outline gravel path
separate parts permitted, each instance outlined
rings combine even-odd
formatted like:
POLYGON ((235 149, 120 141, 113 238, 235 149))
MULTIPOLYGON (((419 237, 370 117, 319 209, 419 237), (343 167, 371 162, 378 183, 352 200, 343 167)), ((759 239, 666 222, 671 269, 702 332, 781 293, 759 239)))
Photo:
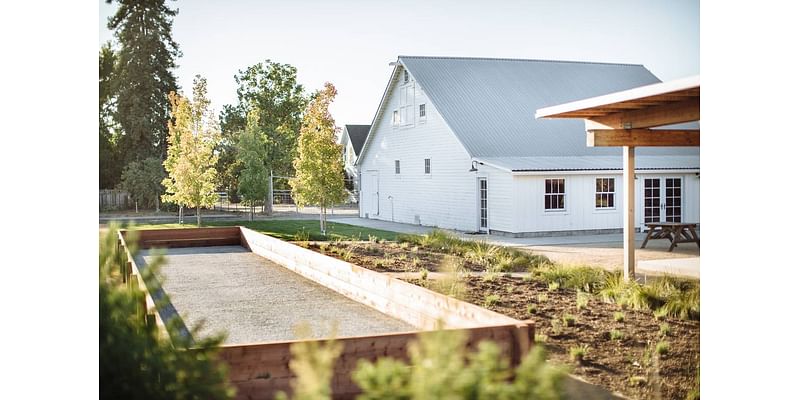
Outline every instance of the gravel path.
MULTIPOLYGON (((161 286, 169 296, 174 310, 190 328, 203 319, 206 323, 199 332, 200 336, 227 330, 227 344, 239 344, 296 339, 292 328, 303 321, 310 324, 315 338, 329 338, 332 322, 338 323, 337 336, 358 336, 417 330, 414 327, 347 298, 325 287, 308 280, 239 246, 215 246, 171 249, 166 250, 166 265, 162 266, 161 273, 165 280, 161 286)), ((152 262, 153 256, 145 255, 138 259, 145 262, 152 262)))

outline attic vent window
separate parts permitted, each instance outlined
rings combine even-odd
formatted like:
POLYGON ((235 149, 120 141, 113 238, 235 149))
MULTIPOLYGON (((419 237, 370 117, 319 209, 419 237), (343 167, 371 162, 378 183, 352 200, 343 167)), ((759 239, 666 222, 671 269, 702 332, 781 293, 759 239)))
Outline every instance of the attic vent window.
POLYGON ((425 119, 426 115, 426 111, 425 104, 420 104, 419 107, 419 115, 420 119, 425 119))
POLYGON ((408 71, 405 71, 404 69, 404 83, 408 83, 409 81, 409 76, 408 71))

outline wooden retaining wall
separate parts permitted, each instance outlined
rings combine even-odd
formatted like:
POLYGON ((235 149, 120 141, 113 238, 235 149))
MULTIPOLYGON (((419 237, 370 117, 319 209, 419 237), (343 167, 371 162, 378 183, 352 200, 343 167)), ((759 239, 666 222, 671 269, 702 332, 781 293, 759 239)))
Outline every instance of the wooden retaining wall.
MULTIPOLYGON (((289 367, 291 356, 290 348, 294 341, 271 343, 223 346, 219 357, 229 365, 229 379, 237 388, 237 399, 258 400, 272 399, 278 391, 292 392, 290 383, 294 376, 289 367)), ((335 363, 331 387, 335 399, 351 399, 361 392, 358 387, 350 377, 357 365, 359 359, 374 361, 381 357, 391 357, 403 360, 408 360, 407 350, 409 343, 417 339, 418 332, 359 337, 337 338, 337 342, 343 345, 342 353, 335 363)), ((491 340, 499 344, 503 357, 518 360, 529 349, 520 347, 517 336, 520 326, 510 325, 464 329, 469 336, 468 347, 473 350, 480 341, 491 340)))
POLYGON ((484 326, 518 324, 520 321, 472 304, 449 297, 438 293, 338 259, 241 227, 243 242, 253 252, 293 271, 306 278, 329 288, 351 299, 374 308, 383 313, 423 330, 435 329, 440 320, 447 328, 466 328, 484 326))
POLYGON ((240 245, 246 247, 242 240, 239 226, 232 227, 187 228, 148 230, 139 230, 139 249, 154 248, 167 248, 190 247, 236 245, 240 245))

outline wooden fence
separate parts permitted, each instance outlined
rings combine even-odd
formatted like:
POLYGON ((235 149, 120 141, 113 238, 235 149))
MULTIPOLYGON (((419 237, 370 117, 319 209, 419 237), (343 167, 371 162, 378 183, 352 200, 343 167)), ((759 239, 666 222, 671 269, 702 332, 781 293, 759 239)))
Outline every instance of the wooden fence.
POLYGON ((99 208, 101 211, 106 210, 126 210, 132 208, 133 204, 128 192, 120 190, 108 189, 99 190, 99 208))

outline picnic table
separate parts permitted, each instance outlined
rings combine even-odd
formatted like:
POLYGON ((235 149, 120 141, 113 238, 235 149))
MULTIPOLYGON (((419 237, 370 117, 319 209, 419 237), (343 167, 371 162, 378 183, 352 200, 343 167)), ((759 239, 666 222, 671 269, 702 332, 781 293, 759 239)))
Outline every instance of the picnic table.
POLYGON ((649 240, 660 239, 667 239, 672 241, 668 251, 672 251, 679 243, 696 243, 700 248, 700 240, 696 232, 697 223, 669 222, 659 222, 655 223, 647 223, 644 225, 648 228, 646 237, 640 248, 644 249, 649 240))

